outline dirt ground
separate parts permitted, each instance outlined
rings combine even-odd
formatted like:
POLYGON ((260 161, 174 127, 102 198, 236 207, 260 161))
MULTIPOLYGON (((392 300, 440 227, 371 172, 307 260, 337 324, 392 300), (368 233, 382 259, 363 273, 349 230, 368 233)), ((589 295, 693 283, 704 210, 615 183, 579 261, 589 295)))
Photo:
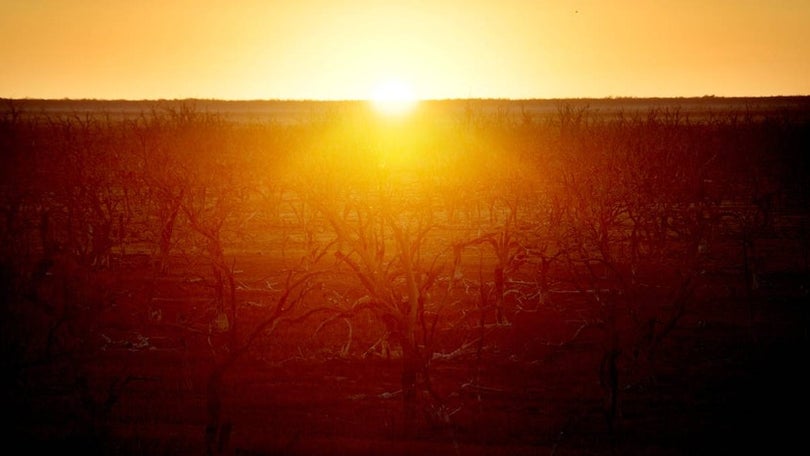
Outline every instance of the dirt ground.
MULTIPOLYGON (((704 301, 691 307, 666 340, 652 363, 634 365, 630 356, 622 356, 620 407, 613 431, 607 429, 599 374, 599 332, 587 329, 569 342, 575 311, 572 307, 542 308, 511 315, 511 324, 489 327, 480 360, 472 351, 433 359, 430 378, 435 396, 420 396, 418 426, 412 435, 403 435, 400 360, 395 356, 342 354, 338 348, 343 341, 339 324, 315 345, 334 347, 316 352, 299 342, 298 354, 290 342, 313 328, 282 329, 270 341, 238 362, 225 378, 223 415, 230 424, 228 453, 248 455, 357 455, 456 454, 460 455, 585 454, 728 454, 755 450, 773 454, 803 444, 804 414, 807 409, 808 306, 805 293, 761 293, 753 303, 738 297, 704 301)), ((183 331, 162 322, 114 325, 112 316, 93 336, 101 348, 88 357, 65 357, 24 369, 16 380, 8 412, 13 421, 4 425, 11 439, 32 450, 56 451, 70 447, 86 454, 204 454, 206 379, 213 361, 205 334, 183 331)), ((133 306, 139 293, 129 294, 133 306)))

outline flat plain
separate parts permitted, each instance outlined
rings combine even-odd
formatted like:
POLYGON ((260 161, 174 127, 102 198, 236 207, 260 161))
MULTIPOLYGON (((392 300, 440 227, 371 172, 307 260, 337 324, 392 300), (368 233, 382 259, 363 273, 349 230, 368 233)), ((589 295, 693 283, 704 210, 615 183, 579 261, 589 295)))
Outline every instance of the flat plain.
POLYGON ((757 451, 776 454, 802 445, 806 407, 810 274, 810 194, 807 184, 810 143, 809 98, 704 99, 470 100, 424 101, 411 116, 385 119, 360 102, 169 100, 160 101, 4 100, 0 126, 2 157, 0 256, 4 438, 32 451, 79 451, 88 454, 461 454, 722 454, 757 451))

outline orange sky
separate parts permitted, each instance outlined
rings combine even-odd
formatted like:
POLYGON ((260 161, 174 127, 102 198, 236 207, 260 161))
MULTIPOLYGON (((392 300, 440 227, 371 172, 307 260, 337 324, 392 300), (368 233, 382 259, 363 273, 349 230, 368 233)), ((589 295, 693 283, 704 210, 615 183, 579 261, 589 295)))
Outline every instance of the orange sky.
POLYGON ((292 1, 162 0, 0 0, 0 97, 91 98, 363 99, 369 96, 378 82, 394 78, 409 83, 421 98, 539 98, 637 96, 749 96, 810 94, 810 0, 585 0, 573 1, 551 0, 300 0, 292 1))

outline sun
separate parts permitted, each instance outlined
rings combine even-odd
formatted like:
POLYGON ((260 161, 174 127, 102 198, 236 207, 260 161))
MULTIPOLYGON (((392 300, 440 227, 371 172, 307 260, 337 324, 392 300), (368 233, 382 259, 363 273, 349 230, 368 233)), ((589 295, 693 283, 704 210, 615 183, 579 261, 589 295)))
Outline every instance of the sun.
POLYGON ((370 99, 375 109, 381 113, 388 115, 403 115, 413 110, 418 102, 412 87, 408 83, 398 80, 387 80, 377 84, 374 88, 372 93, 370 99))

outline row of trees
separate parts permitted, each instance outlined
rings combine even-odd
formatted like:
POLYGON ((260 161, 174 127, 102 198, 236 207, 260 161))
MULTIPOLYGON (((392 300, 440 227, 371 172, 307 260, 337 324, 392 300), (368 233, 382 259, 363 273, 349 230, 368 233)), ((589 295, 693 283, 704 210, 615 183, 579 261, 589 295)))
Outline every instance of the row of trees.
MULTIPOLYGON (((253 350, 282 323, 316 319, 319 329, 335 321, 370 317, 377 343, 390 343, 401 358, 405 429, 412 431, 420 405, 439 420, 449 420, 445 399, 431 388, 431 361, 457 356, 485 357, 485 329, 493 325, 507 326, 523 312, 556 305, 559 292, 578 295, 584 312, 570 342, 587 330, 600 333, 598 374, 603 386, 607 424, 614 427, 622 372, 641 362, 651 365, 657 351, 691 306, 702 302, 710 273, 738 267, 739 282, 751 299, 761 281, 762 262, 756 244, 762 237, 794 237, 803 254, 802 273, 808 274, 807 221, 785 225, 785 214, 806 215, 808 125, 785 117, 713 116, 694 121, 679 110, 610 115, 563 107, 554 116, 539 118, 470 113, 461 119, 436 118, 428 113, 397 121, 381 120, 362 110, 337 112, 298 124, 239 122, 184 106, 125 119, 100 114, 49 116, 20 112, 11 105, 0 121, 0 147, 3 151, 0 231, 3 280, 4 361, 19 370, 68 351, 97 350, 83 325, 108 308, 117 282, 133 258, 148 257, 152 279, 181 272, 189 262, 204 266, 211 304, 194 319, 206 326, 181 329, 205 332, 213 354, 208 384, 208 446, 212 453, 229 431, 220 406, 225 375, 240 358, 253 350), (274 277, 273 287, 239 280, 237 271, 241 256, 260 253, 267 258, 266 275, 274 277), (441 338, 442 331, 462 327, 470 329, 463 338, 441 338), (241 295, 247 291, 263 300, 259 311, 241 295), (54 275, 64 279, 55 290, 54 275)), ((356 345, 357 355, 370 349, 356 345)), ((341 352, 349 355, 350 339, 341 352)))

